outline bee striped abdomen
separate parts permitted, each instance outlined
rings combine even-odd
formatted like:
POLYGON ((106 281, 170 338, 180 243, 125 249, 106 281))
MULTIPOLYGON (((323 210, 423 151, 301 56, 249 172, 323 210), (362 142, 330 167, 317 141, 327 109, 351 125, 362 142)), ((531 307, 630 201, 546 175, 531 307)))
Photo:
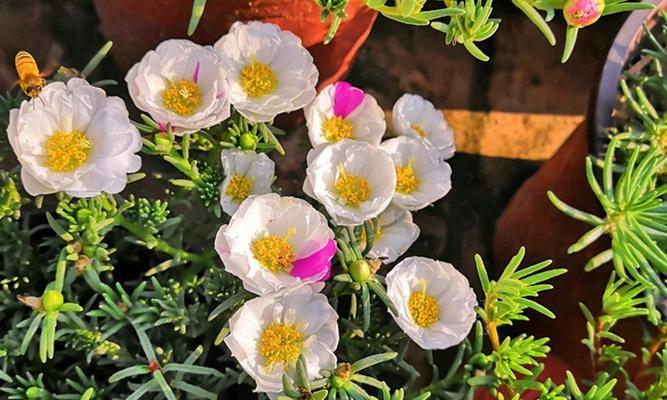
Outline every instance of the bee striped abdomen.
POLYGON ((16 69, 20 79, 24 79, 30 75, 35 75, 39 76, 39 70, 36 61, 32 55, 25 51, 21 51, 16 54, 15 61, 16 69))
POLYGON ((31 98, 38 97, 45 84, 45 80, 40 76, 40 72, 34 57, 29 53, 25 51, 21 51, 16 54, 15 63, 21 89, 25 94, 31 98))

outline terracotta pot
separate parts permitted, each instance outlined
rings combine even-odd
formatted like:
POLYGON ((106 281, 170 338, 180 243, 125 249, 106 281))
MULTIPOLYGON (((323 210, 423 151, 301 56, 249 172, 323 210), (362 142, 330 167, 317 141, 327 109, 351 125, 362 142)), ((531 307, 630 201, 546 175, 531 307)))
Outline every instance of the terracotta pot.
MULTIPOLYGON (((549 336, 552 353, 559 356, 580 373, 579 378, 593 378, 593 373, 588 351, 579 341, 586 336, 586 321, 578 306, 579 302, 584 303, 596 314, 600 308, 601 297, 613 266, 609 264, 590 272, 584 271, 584 266, 591 257, 610 246, 606 237, 577 253, 567 255, 567 248, 589 229, 589 225, 575 220, 557 210, 547 198, 546 191, 551 190, 566 203, 574 207, 596 215, 602 215, 601 207, 590 189, 585 176, 585 157, 590 153, 603 155, 609 139, 605 130, 613 125, 612 113, 617 101, 619 81, 624 70, 635 63, 643 43, 642 23, 646 21, 651 28, 659 17, 659 12, 667 7, 667 0, 649 0, 658 6, 654 10, 634 12, 630 15, 617 35, 605 60, 593 91, 587 120, 578 127, 552 158, 543 164, 517 191, 497 222, 494 240, 494 256, 497 265, 504 265, 521 245, 527 248, 526 264, 552 258, 556 267, 566 267, 569 272, 553 281, 554 289, 540 295, 539 302, 558 315, 555 321, 536 314, 532 314, 528 333, 538 336, 549 336)), ((625 348, 639 355, 642 341, 639 320, 631 319, 620 322, 614 331, 626 339, 625 348)), ((638 368, 640 359, 635 359, 628 364, 627 369, 633 375, 638 368)), ((617 389, 621 392, 623 388, 619 385, 617 389)))
POLYGON ((592 92, 588 118, 591 137, 591 151, 600 157, 604 154, 608 140, 608 134, 607 129, 614 126, 612 114, 617 102, 619 90, 619 83, 625 70, 629 70, 636 74, 645 63, 639 58, 640 51, 648 45, 643 29, 644 22, 650 30, 655 30, 658 22, 662 20, 661 13, 667 9, 667 0, 646 0, 656 5, 653 10, 637 11, 630 14, 617 34, 601 69, 599 78, 596 82, 596 86, 592 92))
MULTIPOLYGON (((326 47, 322 43, 329 26, 319 21, 320 10, 313 0, 217 0, 208 2, 196 33, 190 39, 198 43, 211 45, 227 32, 233 22, 255 20, 273 23, 299 36, 314 58, 320 73, 320 86, 336 81, 347 72, 359 48, 368 36, 377 14, 364 6, 362 0, 351 0, 346 10, 348 17, 341 25, 335 39, 326 47)), ((121 70, 125 72, 149 50, 154 48, 164 40, 172 38, 187 38, 186 32, 191 12, 192 0, 95 0, 94 3, 101 21, 101 29, 108 39, 114 42, 112 53, 121 70)))

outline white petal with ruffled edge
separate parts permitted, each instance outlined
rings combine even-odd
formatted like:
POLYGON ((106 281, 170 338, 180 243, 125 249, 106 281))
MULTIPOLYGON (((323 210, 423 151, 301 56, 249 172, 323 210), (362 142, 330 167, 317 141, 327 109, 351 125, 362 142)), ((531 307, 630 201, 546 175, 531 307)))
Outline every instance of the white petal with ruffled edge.
POLYGON ((262 195, 254 195, 245 200, 231 218, 229 224, 221 227, 216 236, 215 247, 225 266, 225 270, 241 279, 247 290, 260 295, 271 293, 306 283, 315 284, 327 277, 330 271, 330 260, 333 254, 330 250, 334 234, 323 215, 302 199, 291 197, 282 197, 277 194, 271 193, 262 195), (267 236, 277 236, 285 238, 291 246, 294 260, 292 267, 300 260, 306 259, 327 248, 330 256, 324 257, 313 266, 313 275, 305 277, 292 275, 293 271, 274 271, 262 264, 253 253, 252 246, 255 240, 267 236))
POLYGON ((269 367, 259 348, 263 335, 270 324, 283 324, 295 328, 302 337, 299 354, 304 357, 309 378, 316 379, 320 377, 320 371, 324 369, 333 369, 336 365, 336 357, 334 353, 338 345, 339 337, 337 322, 338 316, 324 295, 314 292, 307 284, 274 295, 260 297, 247 301, 229 320, 230 334, 223 340, 241 366, 256 382, 256 392, 264 392, 274 396, 282 392, 282 375, 286 374, 294 379, 295 369, 291 359, 287 365, 278 362, 269 367))
POLYGON ((417 239, 420 233, 420 229, 413 221, 412 214, 406 210, 391 204, 376 218, 380 228, 376 227, 374 238, 372 247, 368 255, 372 258, 380 259, 385 263, 391 263, 395 261, 408 250, 417 239))
MULTIPOLYGON (((386 124, 384 112, 374 97, 366 93, 361 102, 350 114, 343 118, 348 123, 351 130, 351 135, 350 139, 364 141, 377 146, 380 142, 386 130, 386 124)), ((321 144, 332 143, 327 138, 327 134, 324 128, 326 122, 335 116, 334 109, 336 87, 337 83, 324 87, 312 103, 305 110, 305 114, 310 142, 314 148, 321 144)))
POLYGON ((277 25, 254 21, 246 23, 235 22, 228 33, 221 37, 214 46, 221 59, 227 74, 229 85, 231 103, 240 114, 254 122, 270 122, 279 114, 299 110, 312 101, 316 94, 316 86, 319 74, 308 51, 303 46, 299 37, 290 32, 281 30, 277 25), (275 77, 275 86, 262 96, 250 96, 243 87, 241 80, 241 72, 252 63, 258 63, 268 67, 275 77))
POLYGON ((454 155, 455 151, 454 135, 453 130, 444 117, 441 111, 436 109, 433 104, 418 95, 412 94, 405 94, 393 105, 392 116, 392 127, 394 132, 398 135, 404 135, 424 138, 434 146, 439 152, 442 158, 446 160, 450 158, 454 155))
POLYGON ((127 184, 127 174, 138 171, 141 166, 141 159, 136 153, 141 150, 142 144, 139 132, 129 119, 127 108, 119 97, 107 97, 103 90, 93 86, 83 79, 73 78, 68 83, 54 82, 46 86, 40 96, 41 101, 23 102, 20 108, 11 111, 7 133, 10 144, 21 166, 21 176, 24 188, 33 196, 60 192, 64 192, 74 197, 92 197, 104 192, 112 194, 121 192, 127 184), (83 134, 91 146, 84 161, 72 170, 58 171, 47 165, 47 141, 57 132, 71 133, 76 131, 83 134))
POLYGON ((264 153, 257 153, 253 151, 246 151, 235 149, 226 149, 221 151, 221 163, 225 174, 225 178, 221 186, 220 200, 223 211, 231 216, 238 210, 239 206, 248 196, 262 194, 271 193, 271 185, 275 178, 275 163, 264 153), (247 195, 243 198, 234 197, 230 195, 230 184, 234 178, 239 179, 239 178, 250 185, 247 195))
POLYGON ((457 345, 466 338, 476 319, 475 307, 477 303, 477 299, 466 277, 454 268, 451 264, 422 257, 409 257, 397 264, 386 276, 388 296, 398 311, 398 315, 392 315, 399 326, 414 342, 424 349, 444 349, 457 345), (415 293, 423 293, 434 298, 438 308, 437 320, 424 327, 417 324, 414 319, 408 306, 410 296, 415 293))
POLYGON ((318 146, 310 151, 307 158, 308 165, 303 188, 305 193, 322 204, 337 225, 346 226, 354 226, 359 225, 368 219, 376 217, 388 206, 393 196, 396 185, 396 173, 390 156, 384 151, 368 143, 344 139, 334 144, 318 146), (368 198, 358 204, 348 204, 335 187, 343 172, 361 179, 368 185, 368 198))
POLYGON ((197 131, 215 125, 230 117, 230 105, 224 69, 216 54, 210 46, 201 46, 188 40, 180 39, 171 39, 163 42, 154 50, 147 52, 145 56, 129 70, 125 78, 131 98, 137 107, 146 112, 156 121, 161 124, 170 123, 176 135, 197 131), (196 84, 199 91, 200 103, 189 115, 177 113, 165 106, 162 96, 170 82, 176 82, 183 80, 196 84))

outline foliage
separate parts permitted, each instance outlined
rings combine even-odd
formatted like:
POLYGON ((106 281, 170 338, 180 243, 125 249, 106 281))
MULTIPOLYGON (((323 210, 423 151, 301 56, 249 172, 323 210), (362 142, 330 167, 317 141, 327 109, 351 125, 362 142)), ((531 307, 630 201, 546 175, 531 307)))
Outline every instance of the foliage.
MULTIPOLYGON (((143 152, 156 168, 130 176, 132 194, 75 199, 62 193, 28 200, 14 171, 0 173, 0 391, 10 399, 104 399, 109 398, 210 399, 248 393, 254 384, 223 344, 230 317, 253 295, 244 289, 239 279, 222 269, 210 244, 223 217, 219 206, 219 188, 225 176, 220 165, 220 151, 229 148, 285 154, 278 138, 284 133, 268 123, 252 123, 234 111, 231 118, 214 127, 181 136, 144 115, 136 125, 143 134, 143 152), (135 183, 141 180, 160 189, 149 191, 135 183)), ((622 89, 637 116, 630 131, 612 133, 605 160, 587 159, 587 177, 606 215, 602 217, 574 209, 550 193, 553 203, 568 215, 595 226, 569 249, 578 252, 606 233, 612 239, 611 247, 590 260, 586 268, 597 268, 610 260, 614 265, 598 314, 582 303, 588 334, 582 341, 597 372, 594 381, 577 380, 569 371, 562 385, 542 376, 550 350, 549 338, 510 333, 509 328, 519 329, 536 313, 554 319, 555 315, 537 301, 539 294, 552 288, 551 281, 567 271, 546 261, 522 267, 525 251, 522 247, 497 278, 491 277, 480 255, 474 258, 484 299, 476 310, 479 317, 469 337, 448 353, 452 361, 445 366, 431 350, 420 351, 391 319, 397 308, 388 298, 380 260, 368 258, 378 231, 378 219, 371 219, 356 227, 335 227, 335 275, 322 292, 339 315, 340 341, 335 369, 320 371, 321 379, 309 380, 303 356, 295 363, 296 380, 284 375, 282 399, 380 399, 384 400, 469 399, 482 389, 499 398, 521 399, 531 390, 544 399, 612 399, 621 381, 629 399, 653 399, 667 396, 667 325, 664 320, 667 216, 661 199, 667 190, 663 181, 664 149, 653 137, 659 130, 661 117, 646 94, 656 80, 634 78, 636 101, 627 86, 622 89), (624 348, 625 340, 615 329, 620 320, 641 319, 645 341, 641 355, 624 348), (628 361, 640 357, 641 370, 632 376, 628 361), (636 386, 639 375, 652 377, 648 387, 636 386), (595 176, 594 165, 602 165, 601 182, 595 176)), ((424 11, 425 1, 400 1, 391 7, 380 1, 367 1, 367 5, 400 22, 431 26, 444 32, 451 43, 461 42, 478 57, 484 57, 474 43, 489 37, 499 25, 491 16, 491 2, 467 1, 438 10, 424 11), (433 20, 449 17, 449 24, 433 20)), ((57 79, 88 75, 110 49, 107 44, 81 73, 61 69, 57 79)), ((321 2, 327 14, 342 20, 345 1, 321 2)), ((534 20, 533 8, 553 11, 562 5, 535 2, 528 5, 515 1, 534 20)), ((0 121, 22 98, 9 96, 0 100, 0 121)), ((201 15, 205 1, 195 1, 195 14, 201 15)), ((650 56, 662 57, 658 49, 650 56)))

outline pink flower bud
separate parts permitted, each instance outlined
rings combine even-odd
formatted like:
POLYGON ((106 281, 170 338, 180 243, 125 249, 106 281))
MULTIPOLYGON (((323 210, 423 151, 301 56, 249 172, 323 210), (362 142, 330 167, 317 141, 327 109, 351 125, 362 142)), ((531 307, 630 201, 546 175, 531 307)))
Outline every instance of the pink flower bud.
POLYGON ((600 18, 605 7, 605 0, 567 0, 563 9, 563 15, 568 25, 580 28, 588 26, 596 22, 600 18))

